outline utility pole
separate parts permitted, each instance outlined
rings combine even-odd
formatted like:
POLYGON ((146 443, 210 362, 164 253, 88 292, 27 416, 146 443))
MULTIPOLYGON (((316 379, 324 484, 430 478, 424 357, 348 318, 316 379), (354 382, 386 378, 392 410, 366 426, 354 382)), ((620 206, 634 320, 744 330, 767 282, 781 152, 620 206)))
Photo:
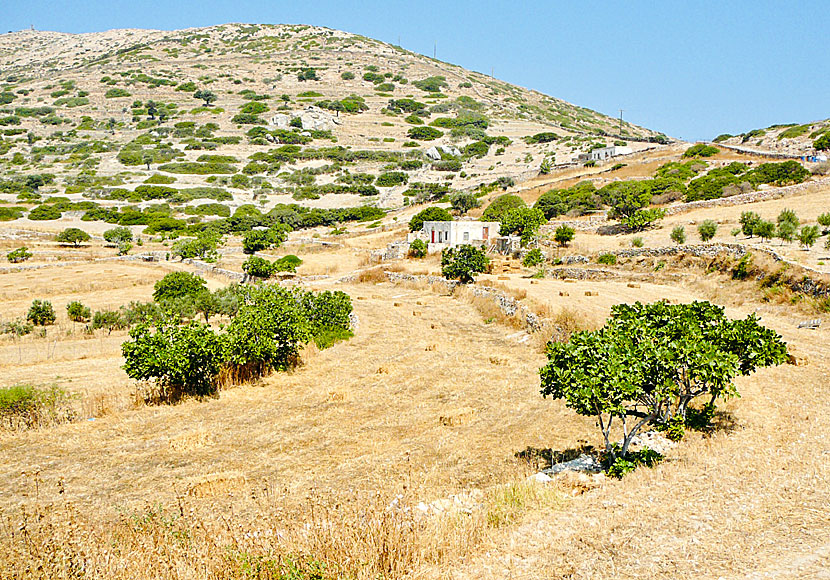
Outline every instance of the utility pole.
POLYGON ((624 110, 623 109, 619 109, 620 114, 619 121, 620 121, 619 130, 620 136, 622 136, 623 128, 623 114, 624 110))
POLYGON ((494 78, 494 67, 491 66, 491 78, 494 78))
POLYGON ((437 41, 435 41, 434 45, 434 49, 433 58, 436 59, 437 51, 437 41))

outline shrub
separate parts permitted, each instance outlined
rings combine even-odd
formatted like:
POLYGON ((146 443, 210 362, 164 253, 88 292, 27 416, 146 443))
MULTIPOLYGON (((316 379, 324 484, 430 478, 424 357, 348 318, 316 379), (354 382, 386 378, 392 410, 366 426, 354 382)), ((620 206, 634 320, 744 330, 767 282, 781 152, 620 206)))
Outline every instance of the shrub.
POLYGON ((452 216, 447 209, 432 206, 418 212, 410 221, 409 226, 410 231, 420 231, 423 227, 423 223, 427 221, 453 221, 452 216))
POLYGON ((452 208, 462 214, 467 212, 472 209, 479 207, 481 203, 477 196, 472 193, 459 192, 450 197, 450 203, 452 208))
POLYGON ((755 234, 760 237, 764 241, 769 241, 775 236, 776 228, 775 223, 769 221, 761 220, 755 225, 753 230, 755 234))
POLYGON ((406 184, 409 178, 406 173, 400 171, 384 172, 378 176, 375 183, 378 187, 389 187, 406 184))
POLYGON ((342 80, 351 80, 355 78, 355 74, 353 72, 349 71, 345 71, 340 75, 342 80))
POLYGON ((748 237, 752 237, 755 233, 755 229, 757 225, 761 220, 759 214, 751 211, 745 211, 741 213, 739 222, 741 225, 741 232, 748 237))
POLYGON ((688 148, 682 155, 685 158, 690 158, 711 157, 721 152, 719 148, 701 143, 699 143, 688 148))
POLYGON ((547 143, 555 141, 559 139, 558 135, 552 132, 542 132, 524 138, 525 142, 529 144, 538 144, 547 143))
POLYGON ((30 211, 27 217, 32 220, 43 221, 61 219, 62 213, 60 209, 54 205, 39 205, 30 211))
POLYGON ((411 82, 413 85, 426 92, 435 93, 440 92, 441 88, 449 86, 446 81, 445 77, 441 76, 433 76, 425 79, 411 82))
POLYGON ((31 258, 33 254, 29 252, 27 247, 23 246, 14 250, 13 250, 7 254, 7 258, 9 262, 14 263, 18 263, 23 262, 31 258))
POLYGON ((714 237, 716 233, 718 228, 717 223, 712 220, 706 220, 698 226, 698 232, 702 241, 706 242, 710 240, 714 237))
POLYGON ((758 324, 755 313, 742 320, 730 320, 725 317, 723 308, 706 302, 673 305, 663 301, 651 304, 615 305, 605 327, 595 331, 574 333, 568 342, 549 342, 547 346, 548 364, 540 370, 543 395, 565 400, 568 407, 583 415, 595 417, 602 431, 609 463, 613 464, 618 457, 626 458, 631 441, 644 426, 666 427, 678 416, 685 422, 688 405, 699 396, 708 396, 712 402, 738 395, 732 380, 737 376, 752 374, 757 368, 780 364, 787 360, 787 347, 778 334, 758 324), (611 438, 615 420, 622 422, 631 419, 620 447, 611 438))
POLYGON ((74 322, 85 322, 89 320, 91 316, 91 311, 89 307, 85 306, 80 301, 72 301, 66 305, 67 313, 69 319, 74 322))
POLYGON ((6 428, 11 430, 34 429, 43 426, 73 421, 77 417, 71 405, 72 397, 62 390, 55 386, 47 387, 38 387, 30 385, 15 385, 10 387, 0 388, 0 422, 6 428))
POLYGON ((207 291, 205 280, 199 276, 188 272, 180 272, 168 273, 160 280, 155 283, 154 287, 153 298, 156 302, 160 302, 189 296, 194 297, 202 293, 207 291))
POLYGON ((534 248, 527 253, 524 257, 522 261, 522 265, 529 268, 538 266, 544 263, 544 256, 539 248, 534 248))
POLYGON ((620 223, 630 231, 635 232, 644 230, 651 226, 665 216, 665 211, 658 208, 637 210, 634 214, 620 219, 620 223))
POLYGON ((297 255, 288 254, 274 261, 275 272, 295 272, 298 267, 304 262, 297 255))
POLYGON ((0 207, 0 221, 12 221, 20 218, 23 214, 24 208, 20 207, 0 207))
POLYGON ((749 274, 749 270, 752 264, 752 255, 749 253, 745 253, 739 260, 732 271, 732 279, 739 280, 743 280, 747 278, 749 274))
POLYGON ((109 243, 117 246, 127 242, 133 242, 133 234, 129 227, 120 226, 105 231, 103 235, 104 239, 109 243))
POLYGON ((407 131, 407 135, 410 139, 427 141, 434 140, 443 136, 443 132, 432 127, 424 126, 415 126, 417 127, 412 127, 407 131))
POLYGON ((425 242, 419 239, 415 239, 410 245, 408 252, 408 257, 419 259, 425 257, 427 254, 427 246, 425 242))
POLYGON ((672 229, 670 236, 671 240, 680 245, 684 244, 686 241, 685 227, 681 226, 677 226, 672 229))
POLYGON ((90 240, 89 234, 78 228, 67 228, 56 236, 56 241, 62 244, 71 244, 76 247, 82 243, 90 240))
POLYGON ((448 279, 456 279, 463 284, 473 283, 476 274, 486 271, 489 265, 489 259, 483 250, 470 245, 461 245, 456 248, 447 248, 442 251, 441 262, 443 276, 448 279))
POLYGON ((642 237, 636 236, 638 237, 634 237, 631 241, 632 246, 636 248, 640 248, 643 247, 644 243, 642 237))
POLYGON ((575 234, 575 230, 571 227, 566 225, 561 225, 555 230, 554 235, 554 239, 560 246, 564 247, 568 245, 574 238, 575 234))
POLYGON ((35 299, 30 306, 27 315, 27 321, 36 326, 43 326, 55 324, 56 316, 53 308, 51 302, 45 300, 43 301, 35 299))
POLYGON ((509 210, 501 220, 500 235, 510 235, 515 234, 521 236, 521 243, 524 247, 535 236, 542 224, 546 222, 543 212, 539 209, 524 207, 520 207, 509 210))
POLYGON ((617 261, 617 257, 615 254, 607 253, 602 253, 597 258, 597 263, 607 265, 616 265, 617 261))
POLYGON ((243 251, 246 254, 254 254, 258 251, 279 247, 284 241, 286 237, 285 229, 274 227, 267 230, 256 229, 245 232, 242 239, 243 251))
POLYGON ((275 272, 274 264, 268 260, 257 256, 251 256, 243 262, 242 267, 243 271, 249 276, 262 279, 269 279, 275 272))
POLYGON ((825 228, 830 228, 830 213, 822 213, 817 217, 817 221, 819 225, 823 226, 825 228))
POLYGON ((130 97, 132 93, 130 93, 124 89, 118 88, 114 88, 109 90, 105 94, 105 98, 115 98, 130 97))
POLYGON ((515 195, 509 194, 505 194, 495 198, 488 206, 482 214, 481 221, 497 221, 501 222, 511 210, 526 207, 525 201, 515 195))
POLYGON ((798 235, 798 240, 804 247, 808 249, 814 245, 820 234, 818 226, 804 226, 800 231, 798 235))
POLYGON ((779 163, 764 163, 753 170, 746 175, 755 183, 767 183, 779 186, 801 183, 807 179, 810 175, 809 171, 796 161, 792 160, 779 163))
POLYGON ((221 242, 221 235, 213 231, 203 231, 198 233, 195 238, 188 237, 176 241, 171 248, 171 252, 173 256, 181 257, 182 259, 197 258, 210 262, 214 262, 218 257, 217 249, 221 242))

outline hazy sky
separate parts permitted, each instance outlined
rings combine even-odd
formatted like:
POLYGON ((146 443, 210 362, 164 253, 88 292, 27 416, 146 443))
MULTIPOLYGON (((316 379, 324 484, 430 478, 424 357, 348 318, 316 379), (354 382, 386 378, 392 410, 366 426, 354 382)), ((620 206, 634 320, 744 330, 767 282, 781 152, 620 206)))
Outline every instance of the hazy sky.
POLYGON ((493 70, 498 78, 617 117, 620 107, 626 120, 685 139, 711 138, 723 132, 738 133, 776 123, 805 122, 829 117, 830 67, 828 44, 830 14, 824 2, 669 0, 598 2, 564 2, 552 0, 536 2, 458 1, 388 1, 268 0, 202 1, 85 0, 78 1, 5 0, 0 15, 0 32, 34 26, 38 29, 78 33, 120 28, 176 29, 234 22, 312 24, 349 31, 395 44, 431 56, 436 42, 438 58, 486 74, 493 70))

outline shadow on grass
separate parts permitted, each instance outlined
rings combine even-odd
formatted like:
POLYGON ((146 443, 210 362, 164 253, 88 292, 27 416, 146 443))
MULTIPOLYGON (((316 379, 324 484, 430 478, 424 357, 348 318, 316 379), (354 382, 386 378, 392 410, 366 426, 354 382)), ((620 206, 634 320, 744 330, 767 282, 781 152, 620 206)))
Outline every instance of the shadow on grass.
POLYGON ((537 448, 529 446, 524 451, 519 451, 514 454, 515 458, 525 461, 532 468, 539 471, 549 468, 556 464, 573 460, 584 454, 590 455, 594 455, 596 450, 594 446, 583 443, 579 447, 571 448, 560 451, 549 448, 537 448))

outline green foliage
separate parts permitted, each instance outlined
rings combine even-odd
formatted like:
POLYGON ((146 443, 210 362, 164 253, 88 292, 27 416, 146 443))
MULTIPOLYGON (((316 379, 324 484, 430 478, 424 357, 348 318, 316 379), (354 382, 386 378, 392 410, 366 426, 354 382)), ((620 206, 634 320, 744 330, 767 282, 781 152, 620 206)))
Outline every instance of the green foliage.
POLYGON ((417 127, 412 127, 407 131, 407 135, 410 139, 427 141, 434 140, 443 136, 443 132, 432 127, 422 126, 415 126, 417 127))
POLYGON ((30 252, 26 246, 23 246, 18 248, 7 253, 7 260, 12 263, 18 263, 23 262, 31 258, 33 254, 30 252))
POLYGON ((351 80, 355 78, 355 74, 353 72, 349 71, 345 71, 340 75, 342 80, 351 80))
POLYGON ((775 223, 769 221, 761 220, 755 224, 755 226, 753 230, 755 235, 759 236, 763 240, 768 242, 770 240, 775 236, 776 228, 775 223))
POLYGON ((455 279, 464 284, 472 283, 477 273, 485 272, 489 266, 489 259, 483 250, 470 245, 461 245, 456 248, 447 248, 442 251, 441 262, 443 276, 448 279, 455 279))
POLYGON ((690 147, 683 153, 682 157, 687 158, 693 158, 710 157, 718 154, 721 150, 716 147, 712 146, 703 143, 699 143, 690 147))
POLYGON ((261 279, 268 279, 276 272, 274 265, 268 260, 257 256, 251 255, 243 262, 242 267, 243 271, 249 276, 261 279))
POLYGON ((685 230, 684 226, 677 226, 672 229, 670 236, 671 240, 680 245, 684 244, 686 241, 686 237, 685 230))
POLYGON ((67 313, 69 320, 76 322, 87 322, 91 317, 91 311, 89 307, 85 306, 79 301, 76 300, 71 302, 66 305, 67 313))
POLYGON ((159 170, 171 173, 182 174, 209 175, 212 174, 232 174, 236 172, 236 168, 226 163, 211 162, 207 163, 189 162, 182 162, 180 163, 170 163, 159 166, 159 170))
POLYGON ((154 174, 142 182, 145 184, 168 185, 176 182, 176 177, 159 174, 154 174))
POLYGON ((56 386, 42 387, 22 384, 8 387, 0 388, 0 421, 4 426, 13 430, 32 429, 42 426, 73 421, 77 417, 71 405, 72 397, 56 386))
POLYGON ((524 257, 522 261, 522 265, 529 268, 538 266, 544 263, 544 256, 539 248, 534 248, 529 251, 524 257))
POLYGON ((207 90, 198 90, 193 93, 193 98, 204 101, 205 107, 210 107, 218 98, 216 94, 211 91, 207 90))
POLYGON ((718 228, 718 226, 716 222, 712 220, 704 220, 698 227, 698 232, 702 241, 706 242, 714 238, 718 228))
POLYGON ((752 237, 755 233, 755 229, 761 220, 760 215, 751 211, 745 211, 741 213, 739 222, 741 225, 741 232, 748 237, 752 237))
POLYGON ((0 207, 0 221, 12 221, 20 218, 23 214, 24 208, 20 207, 0 207))
POLYGON ((329 100, 323 100, 316 103, 318 107, 330 110, 357 114, 367 110, 370 108, 366 104, 364 98, 358 95, 351 95, 342 99, 333 101, 329 100))
POLYGON ((500 235, 511 235, 515 234, 521 236, 521 243, 523 246, 528 244, 537 233, 541 225, 547 221, 542 211, 538 209, 525 207, 521 207, 508 210, 501 221, 500 231, 500 235))
POLYGON ((71 244, 76 247, 82 243, 90 240, 89 234, 78 228, 67 228, 56 236, 56 241, 62 244, 71 244))
POLYGON ((621 218, 620 223, 629 231, 635 232, 644 230, 650 227, 665 216, 665 210, 657 208, 645 209, 637 210, 633 215, 621 218))
POLYGON ((45 221, 60 219, 62 215, 62 211, 56 205, 41 205, 32 209, 27 217, 32 220, 45 221))
POLYGON ((605 440, 606 453, 611 464, 619 457, 627 459, 629 444, 641 428, 647 425, 666 427, 677 415, 685 420, 688 404, 700 396, 708 396, 712 402, 738 395, 732 381, 736 376, 752 374, 757 368, 784 363, 787 358, 787 346, 775 332, 758 324, 758 317, 753 314, 742 320, 730 320, 725 317, 723 308, 706 302, 672 305, 664 301, 651 304, 615 305, 605 327, 595 331, 574 333, 567 343, 549 342, 547 348, 548 364, 540 370, 543 395, 565 400, 567 405, 581 415, 596 417, 605 440), (612 443, 611 435, 614 420, 629 420, 621 448, 612 443))
POLYGON ((765 163, 759 166, 747 174, 753 183, 765 183, 780 186, 800 183, 804 181, 810 176, 810 172, 798 162, 794 160, 778 163, 765 163))
POLYGON ((104 239, 109 243, 117 246, 127 242, 133 242, 133 236, 132 232, 129 228, 122 226, 114 228, 105 231, 103 235, 104 239))
POLYGON ((216 392, 215 380, 220 371, 223 359, 223 341, 206 325, 191 323, 186 325, 160 325, 153 334, 147 325, 139 325, 130 330, 130 340, 122 343, 122 351, 125 361, 124 368, 130 378, 140 380, 155 379, 166 399, 175 400, 184 395, 209 396, 216 392))
POLYGON ((573 240, 575 235, 575 231, 572 227, 565 225, 561 225, 555 230, 554 235, 554 239, 561 247, 565 247, 573 240))
POLYGON ((119 88, 114 88, 107 91, 104 96, 109 99, 112 98, 116 98, 129 97, 132 95, 127 90, 119 88))
POLYGON ((425 242, 421 240, 416 238, 410 245, 408 252, 408 257, 417 259, 424 258, 427 254, 427 246, 425 242))
POLYGON ((400 171, 393 171, 391 172, 386 172, 379 175, 375 181, 375 184, 379 187, 391 187, 408 183, 409 176, 405 173, 400 171))
POLYGON ((315 69, 311 67, 304 67, 298 72, 297 77, 298 81, 315 81, 319 80, 315 69))
POLYGON ((153 299, 158 303, 184 297, 194 297, 204 292, 207 292, 206 281, 198 275, 187 272, 177 271, 166 275, 154 285, 153 299))
POLYGON ((182 259, 197 258, 209 262, 215 262, 218 257, 217 249, 221 242, 221 235, 213 231, 202 231, 192 238, 183 238, 176 241, 171 248, 171 254, 182 259))
POLYGON ((524 141, 529 144, 539 144, 553 142, 558 140, 559 136, 552 132, 542 132, 530 136, 524 137, 524 141))
POLYGON ((739 280, 745 280, 749 275, 749 270, 752 265, 752 257, 751 253, 746 253, 738 261, 732 271, 732 279, 739 280))
POLYGON ((35 299, 30 306, 27 315, 27 321, 36 326, 45 326, 55 324, 56 316, 51 302, 45 300, 43 301, 35 299))
POLYGON ((475 194, 466 192, 460 192, 452 195, 450 198, 450 203, 453 210, 457 211, 461 214, 466 214, 469 210, 480 207, 481 203, 479 199, 475 194))
POLYGON ((817 221, 819 225, 823 226, 825 228, 830 228, 830 213, 822 213, 817 217, 817 221))
POLYGON ((817 226, 806 226, 802 227, 798 235, 799 242, 806 248, 808 249, 812 247, 818 239, 820 234, 819 227, 817 226))
POLYGON ((648 205, 652 197, 652 192, 650 186, 638 181, 619 181, 608 184, 599 190, 598 194, 604 203, 610 206, 609 219, 621 219, 633 216, 637 212, 648 205))
POLYGON ((830 149, 830 133, 825 133, 813 142, 813 147, 817 150, 826 150, 830 149))
POLYGON ((556 189, 548 191, 541 195, 533 207, 542 210, 547 220, 564 214, 573 213, 581 214, 599 209, 601 205, 601 200, 593 183, 589 181, 583 181, 567 189, 556 189))
POLYGON ((597 263, 605 265, 616 265, 617 261, 617 257, 615 254, 607 253, 601 253, 597 258, 597 263))
POLYGON ((452 215, 446 209, 434 206, 431 206, 419 212, 410 220, 409 225, 410 231, 420 231, 423 227, 423 223, 427 221, 453 221, 452 215))
POLYGON ((444 87, 449 87, 444 76, 433 76, 424 79, 412 82, 413 85, 423 91, 431 93, 438 93, 444 87))
POLYGON ((387 105, 387 109, 394 112, 415 113, 421 113, 426 111, 427 107, 424 103, 408 98, 403 98, 401 99, 391 99, 387 105))
POLYGON ((510 194, 505 194, 495 198, 484 211, 480 221, 503 221, 509 212, 514 209, 525 208, 526 206, 525 202, 518 196, 510 194))
POLYGON ((266 230, 258 229, 247 231, 243 234, 242 244, 244 253, 252 255, 259 251, 278 247, 286 240, 286 233, 284 229, 279 227, 273 227, 266 230))

